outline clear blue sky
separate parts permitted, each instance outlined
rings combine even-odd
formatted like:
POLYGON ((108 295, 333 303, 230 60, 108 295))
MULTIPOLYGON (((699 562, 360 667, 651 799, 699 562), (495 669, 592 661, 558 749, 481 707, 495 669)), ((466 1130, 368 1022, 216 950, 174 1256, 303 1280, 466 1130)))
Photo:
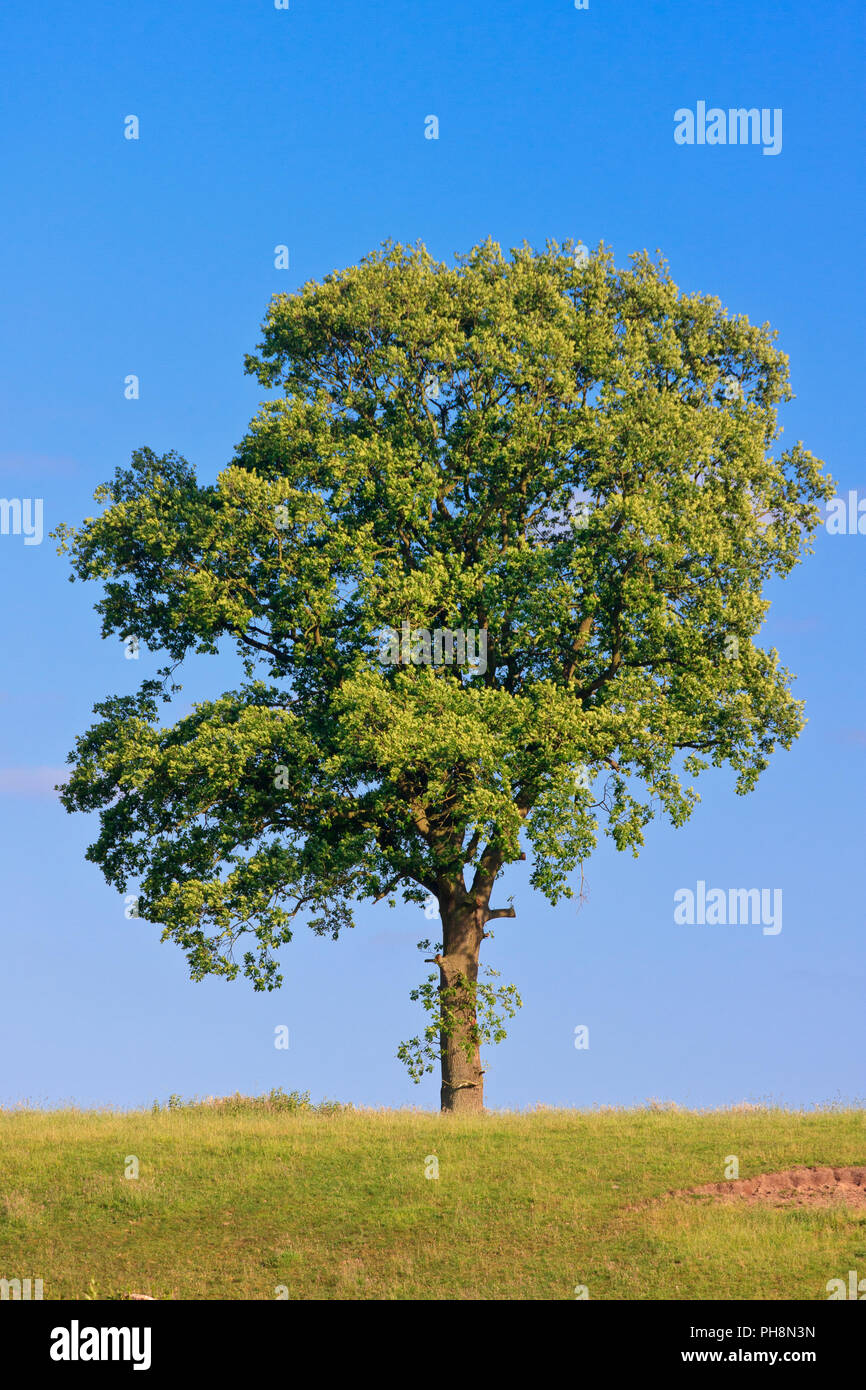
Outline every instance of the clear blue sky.
MULTIPOLYGON (((441 0, 435 4, 297 0, 281 12, 268 0, 63 0, 8 7, 2 17, 3 342, 0 496, 44 499, 45 530, 91 513, 92 490, 140 445, 181 451, 207 480, 229 459, 258 403, 261 389, 241 371, 271 295, 355 261, 385 239, 422 240, 443 259, 490 235, 506 246, 572 237, 611 245, 620 263, 634 250, 662 248, 677 283, 778 328, 797 398, 783 410, 786 444, 802 438, 845 490, 864 496, 863 25, 861 3, 594 0, 581 12, 568 0, 441 0), (784 148, 679 146, 672 139, 676 108, 782 108, 784 148), (124 377, 140 376, 140 400, 124 400, 124 377), (289 245, 290 269, 274 269, 274 246, 289 245), (123 139, 126 115, 139 116, 140 140, 123 139), (423 138, 429 114, 440 119, 439 141, 423 138)), ((589 901, 550 908, 514 869, 501 891, 515 893, 516 921, 500 921, 487 959, 520 987, 526 1005, 490 1059, 487 1100, 491 1106, 629 1104, 655 1097, 697 1106, 767 1098, 797 1104, 864 1096, 864 841, 866 536, 818 534, 815 555, 775 589, 765 640, 797 674, 810 723, 793 751, 780 754, 750 799, 734 798, 726 773, 702 780, 703 802, 684 831, 657 823, 638 862, 605 844, 587 868, 589 901), (697 884, 783 889, 783 931, 675 924, 672 895, 697 884), (589 1026, 589 1050, 574 1049, 574 1028, 589 1026)), ((356 931, 335 944, 300 928, 283 957, 287 983, 278 995, 255 995, 243 981, 189 983, 184 957, 150 925, 134 921, 83 854, 96 826, 64 813, 50 787, 98 698, 133 689, 162 659, 125 660, 119 642, 100 642, 93 586, 72 585, 48 535, 40 546, 0 535, 4 606, 0 700, 0 843, 2 855, 1 1101, 137 1104, 159 1096, 298 1088, 361 1104, 439 1104, 436 1082, 412 1086, 394 1052, 422 1021, 407 993, 426 971, 414 943, 436 927, 415 909, 362 908, 356 931), (272 1046, 277 1024, 290 1028, 289 1051, 272 1046)), ((230 687, 236 672, 212 660, 193 667, 184 686, 191 699, 230 687)))

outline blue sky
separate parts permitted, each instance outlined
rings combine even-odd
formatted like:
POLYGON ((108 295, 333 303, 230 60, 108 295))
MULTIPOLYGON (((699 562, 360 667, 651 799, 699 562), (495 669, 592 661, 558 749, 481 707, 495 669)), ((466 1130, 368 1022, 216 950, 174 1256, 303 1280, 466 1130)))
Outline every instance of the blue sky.
MULTIPOLYGON (((283 957, 286 982, 280 994, 256 995, 243 981, 189 983, 183 955, 125 909, 84 855, 95 825, 65 814, 50 789, 99 698, 132 689, 162 663, 157 654, 127 662, 120 643, 100 641, 93 586, 72 585, 47 530, 92 512, 92 491, 141 445, 180 451, 209 480, 228 461, 259 401, 262 389, 242 372, 271 295, 353 262, 385 240, 422 241, 444 259, 491 235, 505 246, 572 237, 594 247, 603 238, 623 264, 632 250, 661 248, 680 287, 718 295, 727 307, 778 329, 797 397, 783 410, 784 446, 799 439, 826 461, 840 492, 866 497, 862 416, 864 353, 862 125, 863 15, 858 3, 593 0, 580 12, 567 0, 421 4, 294 0, 285 12, 268 0, 138 0, 135 5, 65 0, 3 14, 3 268, 0 496, 44 499, 44 542, 0 534, 0 573, 6 596, 0 678, 0 842, 2 846, 1 1101, 131 1105, 170 1095, 256 1092, 278 1085, 369 1105, 439 1104, 435 1080, 413 1087, 394 1053, 422 1020, 407 994, 426 972, 414 942, 435 932, 419 909, 362 908, 356 930, 335 944, 300 928, 283 957), (768 158, 758 146, 677 146, 673 112, 698 103, 783 110, 783 150, 768 158), (274 269, 275 245, 289 246, 289 270, 274 269), (139 116, 140 139, 123 139, 127 115, 139 116), (140 377, 140 399, 123 398, 128 374, 140 377), (274 1049, 276 1026, 289 1027, 289 1051, 274 1049), (426 116, 439 117, 439 140, 424 139, 426 116)), ((491 1106, 630 1104, 656 1098, 696 1106, 765 1099, 799 1105, 864 1095, 864 584, 866 536, 818 534, 814 556, 774 588, 765 639, 795 673, 810 723, 791 753, 780 753, 750 798, 736 798, 725 772, 701 780, 702 802, 686 829, 652 825, 639 861, 604 844, 587 868, 587 902, 549 907, 516 868, 501 885, 500 901, 513 891, 518 918, 498 922, 487 960, 521 988, 525 1006, 489 1059, 486 1099, 491 1106), (784 927, 676 925, 672 895, 697 885, 782 888, 784 927), (589 1049, 574 1048, 576 1026, 589 1027, 589 1049)), ((232 686, 236 668, 205 660, 183 682, 191 700, 232 686)))

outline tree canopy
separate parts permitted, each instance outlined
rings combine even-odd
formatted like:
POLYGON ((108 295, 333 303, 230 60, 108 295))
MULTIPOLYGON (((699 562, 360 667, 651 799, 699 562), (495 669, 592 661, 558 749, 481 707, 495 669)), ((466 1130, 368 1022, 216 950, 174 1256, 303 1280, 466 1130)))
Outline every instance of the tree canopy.
POLYGON ((436 896, 443 923, 437 1029, 455 1028, 468 1055, 480 1036, 473 1000, 458 1026, 456 995, 477 989, 477 951, 487 920, 514 910, 489 906, 494 884, 508 864, 529 856, 532 884, 554 903, 567 896, 600 831, 637 853, 646 823, 659 811, 680 826, 696 804, 695 779, 706 767, 728 764, 747 793, 777 746, 789 747, 804 722, 786 670, 755 642, 768 606, 763 587, 805 554, 832 483, 801 443, 775 455, 778 406, 790 397, 787 362, 770 329, 726 311, 715 297, 680 292, 663 262, 639 253, 621 270, 603 245, 587 259, 572 243, 504 252, 490 240, 446 265, 419 246, 386 245, 360 263, 273 299, 248 370, 271 392, 217 481, 201 484, 185 459, 143 448, 96 493, 102 513, 57 533, 78 577, 102 581, 102 635, 134 636, 169 662, 137 692, 97 704, 98 721, 78 739, 63 797, 68 810, 99 811, 102 828, 88 855, 119 890, 138 884, 138 912, 186 951, 192 976, 246 974, 259 990, 279 984, 278 954, 300 912, 315 930, 335 936, 352 923, 356 903, 397 895, 414 904, 436 896), (178 664, 190 653, 215 653, 228 641, 242 654, 246 681, 170 724, 160 718, 178 664), (484 635, 485 662, 433 661, 423 634, 443 630, 484 635), (409 632, 409 659, 383 660, 382 631, 409 632))

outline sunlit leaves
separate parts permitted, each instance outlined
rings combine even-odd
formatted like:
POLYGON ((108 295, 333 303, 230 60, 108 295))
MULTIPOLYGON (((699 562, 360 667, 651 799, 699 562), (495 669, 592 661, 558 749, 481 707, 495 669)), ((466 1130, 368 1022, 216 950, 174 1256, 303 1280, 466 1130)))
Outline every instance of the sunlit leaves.
POLYGON ((165 728, 159 724, 161 681, 97 706, 98 722, 78 741, 65 805, 101 813, 101 834, 89 853, 116 887, 140 883, 140 912, 186 949, 194 976, 244 970, 260 988, 277 982, 275 957, 297 913, 332 936, 351 924, 353 902, 399 894, 412 903, 478 869, 486 845, 496 872, 530 850, 533 885, 557 902, 602 830, 636 853, 649 818, 660 811, 680 826, 698 799, 688 782, 708 766, 730 764, 748 792, 777 746, 788 746, 803 724, 788 672, 758 644, 768 578, 785 574, 807 549, 832 483, 802 444, 775 455, 776 408, 790 396, 786 359, 768 326, 755 327, 708 296, 680 293, 664 263, 639 254, 622 270, 603 246, 586 261, 571 244, 506 252, 490 241, 448 265, 420 248, 387 246, 361 263, 272 300, 249 370, 276 396, 263 403, 229 465, 205 485, 183 459, 143 449, 97 493, 101 514, 58 534, 78 577, 99 579, 104 634, 137 637, 175 662, 234 643, 245 663, 248 681, 165 728), (488 644, 487 670, 378 662, 377 631, 409 627, 484 630, 488 644), (239 962, 233 952, 242 937, 251 948, 239 962))

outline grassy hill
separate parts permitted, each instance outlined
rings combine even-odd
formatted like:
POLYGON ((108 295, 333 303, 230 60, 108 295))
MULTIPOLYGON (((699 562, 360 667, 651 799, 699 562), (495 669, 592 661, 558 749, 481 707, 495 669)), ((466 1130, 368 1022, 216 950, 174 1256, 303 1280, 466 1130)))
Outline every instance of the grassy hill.
POLYGON ((866 1276, 866 1210, 845 1206, 780 1208, 671 1193, 723 1179, 728 1156, 738 1156, 740 1178, 806 1165, 853 1165, 866 1160, 864 1111, 837 1107, 802 1113, 758 1106, 699 1113, 664 1107, 584 1112, 543 1109, 462 1119, 415 1111, 358 1111, 334 1105, 311 1107, 305 1097, 275 1093, 261 1100, 233 1099, 125 1112, 0 1110, 0 1278, 43 1278, 45 1299, 122 1298, 134 1292, 175 1299, 275 1299, 371 1299, 573 1299, 580 1284, 592 1299, 827 1299, 826 1281, 858 1268, 866 1276))

